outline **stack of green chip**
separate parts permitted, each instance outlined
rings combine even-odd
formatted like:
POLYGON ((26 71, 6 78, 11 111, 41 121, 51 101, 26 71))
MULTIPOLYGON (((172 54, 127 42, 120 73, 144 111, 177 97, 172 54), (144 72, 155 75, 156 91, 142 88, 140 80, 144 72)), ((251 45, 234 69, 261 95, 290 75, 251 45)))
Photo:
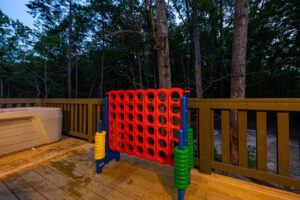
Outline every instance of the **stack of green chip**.
POLYGON ((189 149, 186 147, 185 146, 183 150, 179 150, 178 147, 175 147, 174 166, 174 186, 175 184, 176 188, 181 189, 183 190, 187 188, 189 183, 188 184, 189 178, 189 163, 190 165, 189 158, 189 149))

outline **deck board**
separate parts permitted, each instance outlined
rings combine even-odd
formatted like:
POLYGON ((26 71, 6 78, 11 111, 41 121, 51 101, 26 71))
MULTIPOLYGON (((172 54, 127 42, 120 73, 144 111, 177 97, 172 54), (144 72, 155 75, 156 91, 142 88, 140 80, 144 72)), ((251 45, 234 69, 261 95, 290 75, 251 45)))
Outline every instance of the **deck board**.
MULTIPOLYGON (((161 165, 157 163, 122 154, 120 162, 112 161, 104 167, 102 174, 97 174, 95 168, 95 162, 93 156, 93 145, 81 140, 70 138, 65 138, 60 142, 36 148, 36 150, 28 150, 0 158, 0 170, 3 175, 5 170, 5 176, 0 177, 0 199, 77 199, 103 199, 112 200, 116 199, 125 200, 133 199, 142 200, 154 200, 158 199, 172 200, 177 199, 177 191, 173 183, 173 168, 168 165, 161 165), (15 164, 19 171, 12 170, 15 164), (21 160, 26 167, 20 167, 21 160)), ((300 199, 300 195, 295 194, 254 184, 215 174, 209 175, 201 174, 196 170, 192 170, 191 177, 191 183, 186 193, 186 199, 190 200, 203 199, 211 199, 234 200, 251 199, 256 200, 261 199, 265 200, 278 199, 300 199)))
POLYGON ((0 182, 0 199, 13 200, 17 200, 17 198, 7 186, 1 181, 0 182))
POLYGON ((5 179, 3 181, 7 186, 18 198, 18 199, 27 200, 43 200, 47 199, 43 194, 38 191, 33 187, 25 180, 19 175, 14 175, 16 176, 12 176, 5 179))
POLYGON ((63 137, 61 141, 47 145, 45 145, 12 154, 6 156, 0 157, 0 179, 13 174, 18 173, 25 170, 30 169, 48 162, 53 159, 63 158, 64 157, 70 155, 93 148, 93 145, 84 141, 68 137, 63 137))

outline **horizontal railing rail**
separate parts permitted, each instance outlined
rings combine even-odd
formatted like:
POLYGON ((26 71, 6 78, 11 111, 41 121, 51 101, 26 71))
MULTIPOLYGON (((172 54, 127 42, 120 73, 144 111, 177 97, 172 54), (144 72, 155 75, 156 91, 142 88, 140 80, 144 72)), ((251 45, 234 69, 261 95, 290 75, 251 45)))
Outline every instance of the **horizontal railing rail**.
MULTIPOLYGON (((264 181, 275 183, 300 189, 300 180, 290 176, 290 150, 289 146, 290 120, 290 112, 300 112, 300 99, 189 99, 188 116, 189 125, 194 129, 195 147, 195 164, 201 172, 210 174, 212 170, 218 170, 264 181), (277 142, 276 148, 277 156, 277 172, 268 172, 268 164, 267 125, 267 120, 269 112, 275 113, 276 132, 277 142), (237 165, 230 164, 230 114, 231 110, 236 110, 238 121, 238 155, 239 159, 237 165), (248 135, 247 130, 249 118, 248 117, 249 112, 254 113, 254 119, 256 126, 256 168, 249 167, 248 158, 248 143, 247 139, 248 135), (220 124, 221 140, 221 153, 219 161, 215 159, 216 153, 214 141, 215 126, 216 122, 220 124)), ((93 142, 95 133, 98 129, 100 119, 104 120, 104 99, 0 99, 0 106, 3 108, 36 106, 57 107, 62 109, 63 117, 63 133, 69 135, 85 139, 90 142, 93 142)))

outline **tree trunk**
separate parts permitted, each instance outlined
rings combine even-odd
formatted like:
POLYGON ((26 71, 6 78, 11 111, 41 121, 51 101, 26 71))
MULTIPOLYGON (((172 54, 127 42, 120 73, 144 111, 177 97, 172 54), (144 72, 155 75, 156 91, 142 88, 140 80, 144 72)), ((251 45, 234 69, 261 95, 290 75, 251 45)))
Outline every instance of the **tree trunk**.
POLYGON ((137 89, 136 82, 136 80, 134 70, 134 62, 132 62, 131 55, 128 56, 128 57, 130 65, 130 70, 132 78, 133 85, 135 90, 137 89))
MULTIPOLYGON (((234 20, 234 28, 232 48, 232 58, 231 81, 231 98, 245 98, 245 94, 246 82, 245 80, 246 76, 246 52, 247 40, 248 18, 248 0, 236 0, 234 20)), ((238 143, 237 120, 237 110, 232 110, 230 114, 230 144, 231 160, 230 158, 232 164, 238 164, 238 143)))
POLYGON ((44 80, 45 94, 45 96, 44 94, 45 98, 48 98, 48 94, 47 79, 47 62, 45 58, 44 65, 44 80))
POLYGON ((162 88, 171 88, 171 72, 169 56, 169 51, 168 34, 167 19, 166 14, 165 1, 163 0, 156 0, 157 25, 157 38, 156 36, 157 42, 158 63, 159 79, 159 87, 162 88))
POLYGON ((104 74, 103 76, 104 70, 104 42, 102 48, 101 63, 101 73, 100 88, 100 98, 103 98, 103 82, 104 74))
POLYGON ((142 89, 143 88, 142 75, 142 66, 140 58, 140 54, 141 53, 137 52, 137 57, 139 72, 139 88, 142 89))
POLYGON ((193 17, 193 32, 194 50, 195 54, 194 58, 195 72, 195 77, 196 93, 196 97, 199 98, 203 98, 202 78, 201 67, 201 60, 200 41, 199 35, 198 18, 198 10, 197 1, 194 0, 192 3, 193 17))
POLYGON ((67 75, 68 83, 68 98, 71 98, 72 96, 72 92, 71 77, 72 65, 71 61, 72 47, 72 0, 69 0, 69 13, 68 36, 68 59, 67 57, 68 63, 68 77, 67 75))
MULTIPOLYGON (((223 77, 225 73, 225 60, 224 49, 225 51, 224 42, 224 34, 223 23, 224 19, 223 8, 223 0, 220 0, 220 25, 220 44, 222 48, 221 57, 220 56, 221 62, 221 66, 220 73, 221 77, 223 77)), ((220 84, 220 98, 224 98, 224 86, 225 82, 224 79, 221 79, 220 84)))
POLYGON ((75 59, 76 59, 75 62, 75 69, 76 67, 75 76, 75 98, 77 98, 78 94, 78 58, 77 53, 75 59))
POLYGON ((2 75, 2 71, 0 67, 0 97, 3 98, 4 96, 4 84, 2 75))
POLYGON ((47 61, 45 57, 45 46, 43 42, 43 47, 44 61, 44 91, 45 89, 44 93, 44 97, 47 98, 48 98, 48 94, 47 79, 47 61))
MULTIPOLYGON (((153 83, 154 89, 157 89, 158 88, 157 83, 157 69, 155 65, 155 64, 153 64, 153 74, 154 78, 153 79, 154 85, 153 83)), ((155 59, 154 55, 152 56, 153 62, 153 63, 155 63, 155 59)), ((147 80, 149 80, 148 78, 147 80)))

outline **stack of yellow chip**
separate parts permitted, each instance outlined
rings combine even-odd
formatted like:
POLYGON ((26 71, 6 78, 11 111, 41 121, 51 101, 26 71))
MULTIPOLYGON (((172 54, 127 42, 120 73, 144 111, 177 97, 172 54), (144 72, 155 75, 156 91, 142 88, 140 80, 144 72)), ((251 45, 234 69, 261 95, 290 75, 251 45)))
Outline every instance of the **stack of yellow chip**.
POLYGON ((95 136, 95 150, 94 154, 95 160, 100 160, 104 158, 105 156, 105 140, 106 132, 104 131, 102 131, 102 133, 97 132, 95 136))

